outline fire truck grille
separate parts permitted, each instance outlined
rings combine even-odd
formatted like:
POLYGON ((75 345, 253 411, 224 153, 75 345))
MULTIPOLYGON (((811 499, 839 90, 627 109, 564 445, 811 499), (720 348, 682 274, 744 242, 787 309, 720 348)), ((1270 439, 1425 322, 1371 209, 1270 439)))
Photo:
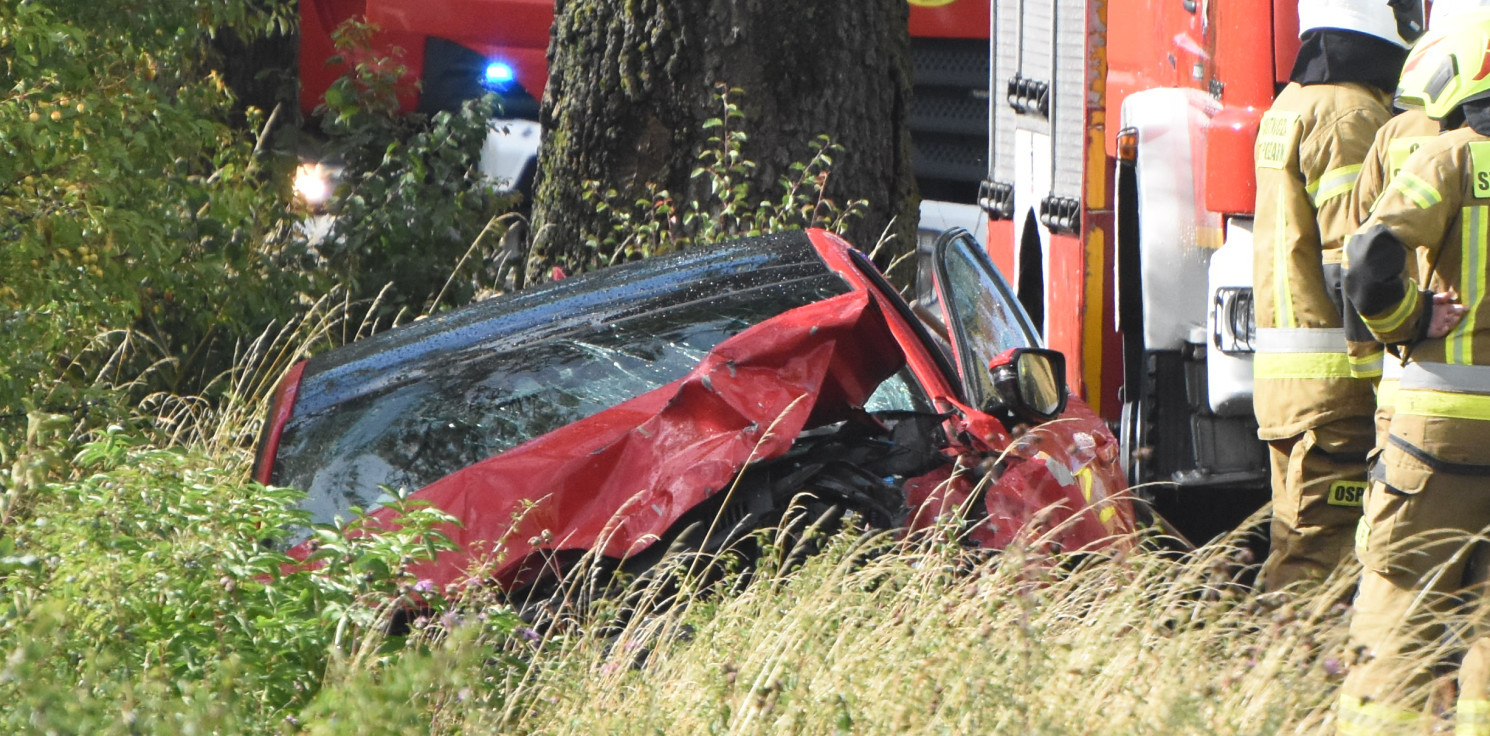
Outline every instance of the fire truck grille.
POLYGON ((978 184, 986 174, 988 161, 988 114, 989 45, 986 39, 948 39, 925 38, 912 40, 913 94, 910 121, 915 171, 924 198, 975 203, 978 184))

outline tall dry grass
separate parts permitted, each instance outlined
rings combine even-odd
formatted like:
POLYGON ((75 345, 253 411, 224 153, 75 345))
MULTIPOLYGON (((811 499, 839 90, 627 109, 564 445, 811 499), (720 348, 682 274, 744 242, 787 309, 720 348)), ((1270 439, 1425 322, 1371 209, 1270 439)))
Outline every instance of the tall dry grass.
MULTIPOLYGON (((558 627, 530 655, 528 677, 507 682, 501 705, 443 712, 451 733, 636 734, 1257 734, 1333 732, 1333 704, 1353 658, 1347 641, 1348 597, 1358 570, 1347 568, 1312 592, 1264 602, 1235 580, 1247 553, 1240 537, 1219 540, 1188 556, 1150 547, 1104 556, 1061 558, 1038 554, 1034 545, 996 554, 965 549, 950 534, 908 541, 848 534, 835 537, 824 552, 791 571, 765 568, 748 587, 726 579, 666 610, 629 618, 622 629, 603 621, 558 627)), ((1401 666, 1403 673, 1448 659, 1456 643, 1447 641, 1401 666)), ((1445 715, 1428 726, 1447 728, 1445 715)))

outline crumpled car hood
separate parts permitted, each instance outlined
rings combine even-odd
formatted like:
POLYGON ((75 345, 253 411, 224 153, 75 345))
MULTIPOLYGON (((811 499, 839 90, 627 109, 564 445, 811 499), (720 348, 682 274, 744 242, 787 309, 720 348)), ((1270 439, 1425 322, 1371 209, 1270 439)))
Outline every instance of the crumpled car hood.
MULTIPOLYGON (((877 386, 903 366, 904 359, 875 300, 863 292, 853 292, 797 308, 747 329, 719 344, 684 378, 449 475, 412 494, 459 519, 461 525, 442 530, 460 547, 415 570, 419 576, 441 582, 459 581, 466 570, 480 566, 504 586, 518 582, 522 564, 534 550, 594 549, 620 559, 640 552, 664 534, 684 513, 729 485, 747 464, 786 453, 803 429, 836 421, 865 401, 877 386)), ((392 513, 385 509, 371 515, 381 524, 390 524, 392 513)))

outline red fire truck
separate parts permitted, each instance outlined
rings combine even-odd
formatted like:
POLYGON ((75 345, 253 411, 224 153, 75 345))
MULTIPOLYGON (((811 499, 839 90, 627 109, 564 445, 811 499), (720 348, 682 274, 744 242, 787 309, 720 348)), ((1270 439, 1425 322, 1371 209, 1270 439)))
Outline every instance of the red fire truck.
MULTIPOLYGON (((489 89, 498 93, 501 100, 500 117, 494 121, 477 167, 500 185, 522 189, 531 179, 539 141, 538 102, 547 79, 546 54, 555 9, 551 0, 300 0, 300 40, 298 69, 301 111, 308 116, 316 111, 331 84, 363 59, 339 53, 333 44, 333 32, 350 18, 365 20, 377 29, 365 54, 394 59, 407 70, 397 91, 404 112, 449 110, 489 89)), ((328 194, 324 168, 308 162, 297 176, 297 190, 312 203, 328 194)))
MULTIPOLYGON (((495 122, 479 168, 491 177, 519 188, 531 177, 539 138, 538 105, 547 77, 546 52, 555 11, 551 0, 300 0, 301 35, 298 70, 302 113, 312 115, 332 83, 361 59, 328 62, 339 55, 331 40, 333 31, 350 18, 362 18, 378 28, 368 53, 387 57, 395 47, 403 52, 397 60, 408 69, 399 95, 404 110, 426 112, 450 108, 488 88, 501 94, 503 118, 495 122)), ((990 0, 912 0, 910 11, 915 99, 911 119, 916 171, 927 205, 923 208, 929 225, 940 231, 956 224, 981 235, 986 223, 975 203, 979 184, 987 167, 988 115, 988 22, 990 0)))
POLYGON ((999 3, 991 15, 990 162, 978 199, 989 218, 988 247, 994 260, 1016 285, 1020 300, 1043 329, 1048 345, 1068 355, 1068 382, 1120 429, 1131 483, 1143 487, 1175 524, 1206 534, 1232 524, 1266 498, 1267 449, 1256 439, 1251 400, 1251 228, 1255 189, 1252 150, 1258 122, 1287 78, 1298 47, 1296 0, 1057 0, 1047 3, 999 3))

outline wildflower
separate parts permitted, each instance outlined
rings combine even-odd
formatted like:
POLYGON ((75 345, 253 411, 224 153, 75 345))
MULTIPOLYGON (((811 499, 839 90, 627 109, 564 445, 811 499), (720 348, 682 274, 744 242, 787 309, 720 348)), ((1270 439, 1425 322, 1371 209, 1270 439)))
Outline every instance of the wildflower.
POLYGON ((1345 666, 1341 659, 1334 657, 1327 657, 1322 664, 1323 668, 1327 675, 1331 677, 1338 677, 1343 675, 1345 671, 1345 666))

